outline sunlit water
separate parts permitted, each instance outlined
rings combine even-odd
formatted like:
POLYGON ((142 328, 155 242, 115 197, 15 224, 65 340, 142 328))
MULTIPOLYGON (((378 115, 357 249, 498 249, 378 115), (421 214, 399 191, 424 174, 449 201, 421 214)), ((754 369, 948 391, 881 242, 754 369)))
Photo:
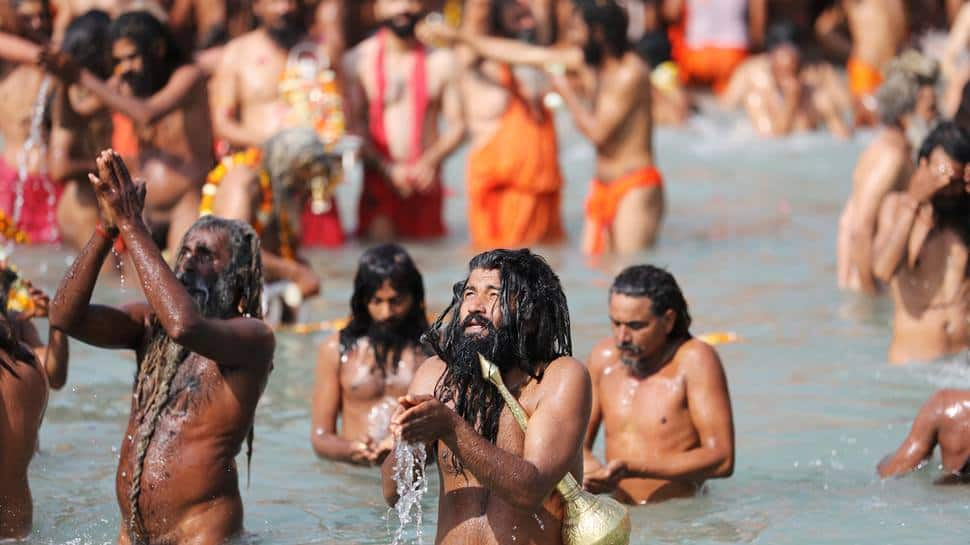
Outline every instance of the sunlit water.
MULTIPOLYGON (((970 487, 934 487, 937 462, 908 478, 880 483, 874 465, 901 442, 919 405, 939 386, 969 387, 970 375, 962 357, 950 364, 896 370, 886 364, 891 304, 842 294, 835 287, 834 239, 854 160, 872 134, 842 143, 816 133, 781 142, 763 141, 725 118, 696 120, 686 130, 658 132, 658 160, 668 182, 670 207, 660 248, 636 259, 670 267, 688 296, 697 332, 736 331, 744 342, 721 348, 734 402, 738 462, 732 479, 712 482, 700 497, 633 509, 634 543, 889 544, 967 544, 970 487)), ((243 484, 248 542, 270 545, 391 543, 397 520, 383 502, 378 471, 317 460, 310 447, 309 406, 317 336, 280 335, 275 369, 257 413, 251 486, 243 484)), ((131 354, 93 349, 74 342, 68 387, 53 395, 41 435, 42 451, 31 464, 31 480, 36 508, 33 544, 107 544, 116 538, 119 518, 114 489, 117 449, 125 429, 134 366, 131 354)), ((590 263, 575 250, 593 153, 575 134, 569 121, 561 118, 563 164, 568 183, 564 212, 573 244, 543 252, 561 275, 570 301, 577 354, 585 356, 597 340, 608 333, 605 289, 621 263, 590 263)), ((432 245, 408 245, 425 274, 430 310, 440 310, 448 303, 451 283, 463 277, 469 257, 461 176, 462 157, 448 163, 447 176, 456 196, 448 201, 447 215, 453 234, 447 241, 432 245)), ((352 245, 343 250, 312 255, 325 280, 324 297, 308 304, 306 317, 317 321, 346 315, 355 262, 362 248, 352 245)), ((54 289, 69 255, 19 249, 13 260, 44 287, 54 289)), ((432 469, 430 489, 424 500, 424 533, 429 542, 435 531, 438 473, 432 469)), ((105 281, 95 298, 117 303, 137 296, 135 281, 119 294, 117 281, 105 281)), ((345 217, 354 209, 355 187, 345 186, 340 196, 345 217)))
POLYGON ((393 509, 398 519, 398 527, 395 532, 392 545, 402 545, 412 542, 410 528, 414 524, 413 542, 419 545, 423 545, 423 508, 422 501, 429 488, 428 480, 426 474, 427 451, 423 445, 396 441, 394 455, 393 478, 395 482, 398 499, 393 509))

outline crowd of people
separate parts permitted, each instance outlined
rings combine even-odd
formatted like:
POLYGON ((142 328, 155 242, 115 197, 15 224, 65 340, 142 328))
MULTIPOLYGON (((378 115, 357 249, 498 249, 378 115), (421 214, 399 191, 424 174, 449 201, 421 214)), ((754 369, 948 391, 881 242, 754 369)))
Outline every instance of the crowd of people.
MULTIPOLYGON (((275 321, 294 321, 302 301, 321 292, 321 279, 306 257, 308 247, 340 247, 346 238, 334 193, 352 157, 363 163, 355 237, 375 243, 359 258, 347 321, 319 346, 311 409, 310 446, 319 457, 382 468, 385 499, 397 503, 395 442, 426 445, 442 479, 436 543, 560 543, 564 505, 555 485, 570 473, 588 490, 632 505, 693 496, 710 480, 731 477, 735 464, 734 422, 726 375, 716 349, 692 335, 687 300, 671 273, 647 264, 619 271, 607 293, 611 331, 584 363, 574 358, 566 293, 548 262, 527 247, 565 241, 555 108, 562 106, 596 153, 580 245, 587 255, 640 252, 658 241, 666 204, 663 178, 654 160, 653 124, 679 125, 707 107, 742 109, 756 133, 771 138, 819 128, 845 139, 860 127, 877 127, 854 172, 836 243, 839 287, 872 296, 887 291, 895 303, 890 362, 932 361, 970 350, 970 29, 970 2, 897 0, 445 0, 302 1, 0 0, 0 230, 6 239, 39 244, 60 241, 78 253, 52 301, 4 262, 0 268, 0 538, 28 535, 33 504, 26 476, 49 393, 67 383, 68 336, 101 348, 134 350, 137 362, 128 427, 119 454, 116 488, 121 517, 120 544, 222 543, 242 530, 243 514, 235 457, 254 437, 254 413, 273 368, 275 321), (467 141, 468 236, 478 253, 444 311, 429 318, 422 273, 399 241, 429 241, 445 236, 443 162, 467 141), (145 301, 116 308, 91 302, 97 280, 117 267, 138 278, 145 301), (530 419, 520 430, 498 390, 481 373, 479 355, 493 362, 530 419), (32 324, 34 318, 50 318, 46 345, 32 324), (286 308, 275 318, 267 314, 276 292, 286 308), (593 453, 603 428, 605 458, 593 453), (944 32, 945 47, 926 45, 944 32)), ((949 480, 967 479, 970 391, 943 390, 927 401, 900 450, 877 466, 881 476, 902 475, 922 463, 939 443, 949 480)))

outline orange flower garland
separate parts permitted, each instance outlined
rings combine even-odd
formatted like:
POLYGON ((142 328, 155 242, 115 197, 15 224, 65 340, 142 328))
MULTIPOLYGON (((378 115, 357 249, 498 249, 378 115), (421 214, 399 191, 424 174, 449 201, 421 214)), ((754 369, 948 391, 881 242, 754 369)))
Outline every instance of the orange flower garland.
MULTIPOLYGON (((252 222, 253 229, 261 236, 273 218, 275 211, 273 190, 271 181, 265 169, 261 168, 261 151, 257 148, 251 148, 247 150, 223 157, 218 165, 208 174, 205 184, 202 189, 202 196, 199 209, 200 217, 213 214, 214 202, 220 184, 230 169, 235 166, 245 166, 258 172, 261 199, 256 216, 252 222)), ((279 235, 281 256, 287 259, 295 259, 295 254, 292 244, 292 229, 285 208, 281 208, 279 215, 279 235)))
POLYGON ((29 237, 25 232, 16 227, 13 221, 0 209, 0 235, 7 239, 15 242, 21 244, 29 242, 29 237))

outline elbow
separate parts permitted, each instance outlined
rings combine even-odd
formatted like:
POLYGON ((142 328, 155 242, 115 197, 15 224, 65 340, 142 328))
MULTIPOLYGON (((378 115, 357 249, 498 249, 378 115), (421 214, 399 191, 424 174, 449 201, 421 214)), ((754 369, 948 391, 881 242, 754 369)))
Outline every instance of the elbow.
POLYGON ((719 478, 719 479, 732 477, 734 473, 735 463, 735 458, 733 450, 730 452, 726 453, 721 462, 716 469, 713 478, 719 478))
POLYGON ((48 380, 50 388, 56 391, 60 390, 65 386, 66 382, 66 376, 56 373, 52 374, 49 374, 48 380))
POLYGON ((192 344, 193 339, 197 338, 202 321, 199 317, 193 317, 191 318, 177 318, 169 324, 164 324, 166 332, 175 342, 183 346, 187 346, 192 344))
POLYGON ((72 319, 67 311, 57 302, 60 298, 55 296, 54 300, 51 303, 48 314, 49 327, 60 331, 69 334, 74 330, 77 320, 72 319))

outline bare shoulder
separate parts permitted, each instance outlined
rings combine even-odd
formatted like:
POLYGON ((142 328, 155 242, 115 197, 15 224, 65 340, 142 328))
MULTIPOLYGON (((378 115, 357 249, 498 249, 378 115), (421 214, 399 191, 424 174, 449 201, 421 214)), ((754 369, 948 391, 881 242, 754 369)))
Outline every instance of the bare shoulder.
POLYGON ((618 356, 615 343, 612 337, 606 337, 596 344, 591 353, 588 363, 588 372, 594 377, 600 375, 618 356))
POLYGON ((688 377, 694 376, 715 374, 720 375, 724 374, 723 366, 720 358, 716 350, 711 346, 706 343, 695 338, 687 341, 677 350, 676 357, 679 368, 683 370, 688 377))
POLYGON ((345 53, 342 61, 345 71, 356 76, 363 72, 364 68, 363 66, 365 59, 369 58, 374 48, 375 42, 373 38, 368 38, 358 44, 350 49, 345 53))
POLYGON ((337 360, 339 361, 340 345, 339 332, 336 332, 327 337, 323 342, 321 342, 318 348, 318 355, 322 363, 325 358, 337 360))
POLYGON ((457 67, 457 56, 454 50, 441 48, 430 49, 427 63, 430 68, 436 72, 440 73, 455 70, 457 67))
POLYGON ((435 387, 446 369, 446 363, 437 356, 432 356, 424 361, 417 370, 409 388, 409 393, 414 394, 426 394, 433 395, 435 387))
POLYGON ((585 365, 577 359, 570 357, 561 357, 549 364, 542 375, 541 388, 547 395, 557 396, 582 394, 589 396, 591 392, 591 383, 590 374, 585 365))

